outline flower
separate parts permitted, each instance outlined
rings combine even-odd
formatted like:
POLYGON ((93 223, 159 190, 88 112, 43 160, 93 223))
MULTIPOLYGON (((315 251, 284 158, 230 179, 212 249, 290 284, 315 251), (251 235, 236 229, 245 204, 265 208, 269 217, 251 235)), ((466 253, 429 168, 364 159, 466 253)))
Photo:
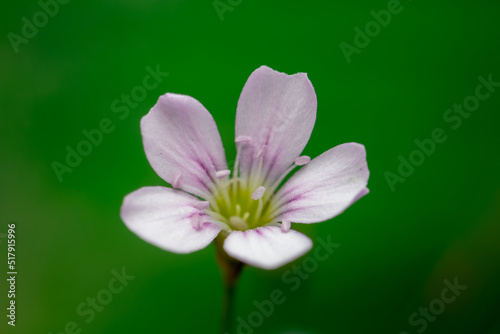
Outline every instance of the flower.
POLYGON ((318 223, 335 217, 368 192, 367 185, 369 174, 364 146, 355 142, 339 145, 312 159, 300 155, 309 139, 316 119, 317 100, 313 86, 305 73, 286 75, 263 65, 251 74, 244 87, 238 102, 236 118, 236 142, 237 155, 233 171, 228 170, 224 149, 214 119, 201 103, 189 96, 168 93, 160 97, 157 103, 141 121, 141 129, 146 156, 156 173, 173 187, 144 187, 126 196, 121 209, 121 216, 127 227, 144 240, 161 248, 176 253, 189 253, 206 247, 220 234, 223 239, 223 249, 232 257, 245 263, 265 269, 275 269, 306 253, 312 246, 312 242, 306 235, 290 229, 292 223, 318 223), (286 183, 279 187, 287 175, 297 166, 303 166, 286 183))

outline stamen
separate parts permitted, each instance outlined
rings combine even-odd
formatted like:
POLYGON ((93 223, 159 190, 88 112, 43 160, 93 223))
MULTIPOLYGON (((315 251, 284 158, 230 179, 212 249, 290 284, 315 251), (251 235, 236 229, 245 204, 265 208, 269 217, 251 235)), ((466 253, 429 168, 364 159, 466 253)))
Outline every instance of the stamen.
POLYGON ((265 187, 261 186, 259 186, 254 192, 251 197, 254 200, 258 200, 258 205, 257 210, 254 217, 254 220, 258 220, 262 212, 263 206, 263 202, 262 197, 264 194, 266 190, 265 187))
POLYGON ((229 221, 230 225, 239 230, 246 230, 248 227, 248 225, 245 220, 238 216, 231 216, 229 219, 229 221))
POLYGON ((270 195, 274 193, 284 179, 294 168, 298 166, 298 165, 295 164, 291 166, 275 181, 275 182, 271 187, 269 192, 267 193, 270 195))
POLYGON ((193 203, 193 207, 194 207, 199 210, 203 210, 206 209, 210 207, 210 203, 207 201, 199 201, 201 202, 197 202, 193 203))
POLYGON ((311 160, 312 159, 308 156, 300 156, 295 159, 295 165, 300 166, 304 165, 310 162, 311 160))
POLYGON ((228 226, 228 219, 220 214, 216 212, 209 210, 205 210, 205 213, 213 219, 208 221, 209 222, 218 226, 222 229, 228 232, 231 232, 232 228, 228 226))
POLYGON ((250 214, 248 211, 246 212, 245 213, 242 218, 244 219, 242 220, 246 220, 245 221, 249 218, 250 214))
POLYGON ((252 138, 248 136, 238 136, 237 138, 236 136, 235 143, 246 143, 244 142, 248 143, 252 141, 252 138))
MULTIPOLYGON (((216 171, 215 175, 218 180, 214 184, 211 189, 211 196, 221 197, 225 200, 226 205, 231 206, 231 201, 229 197, 229 194, 227 190, 227 186, 233 179, 225 179, 226 176, 230 174, 230 170, 219 170, 221 171, 216 171)), ((216 200, 211 202, 215 205, 211 205, 214 209, 214 210, 218 211, 219 207, 216 200)))
POLYGON ((263 202, 262 198, 259 198, 258 201, 258 205, 257 210, 255 214, 254 220, 258 220, 262 212, 263 206, 263 202))
POLYGON ((264 180, 263 177, 262 173, 263 165, 263 157, 261 154, 258 158, 258 163, 257 168, 254 168, 254 162, 252 162, 252 170, 253 172, 248 179, 247 186, 248 187, 253 187, 258 184, 262 184, 264 180))
POLYGON ((230 175, 231 171, 229 170, 219 170, 221 171, 216 171, 216 177, 217 179, 221 179, 226 177, 230 175))
MULTIPOLYGON (((249 143, 251 143, 252 139, 251 137, 245 136, 237 136, 235 140, 237 152, 236 157, 235 163, 233 171, 233 178, 236 179, 238 178, 239 164, 239 163, 241 152, 242 147, 249 143)), ((237 194, 236 193, 237 188, 236 183, 233 183, 233 194, 237 194)))
POLYGON ((179 172, 174 176, 174 178, 171 184, 173 188, 179 188, 180 185, 182 181, 182 174, 183 173, 179 172))
POLYGON ((281 183, 286 177, 294 168, 298 166, 302 166, 310 162, 311 158, 308 156, 300 156, 295 159, 294 164, 287 169, 275 182, 270 188, 270 191, 268 191, 269 196, 270 195, 274 193, 281 183))
POLYGON ((239 216, 241 212, 241 206, 238 204, 236 204, 236 215, 239 216))
POLYGON ((287 198, 283 196, 277 197, 278 196, 273 196, 270 200, 269 209, 266 213, 267 216, 270 221, 275 221, 279 222, 282 220, 279 215, 282 215, 284 210, 283 203, 286 199, 287 198))
POLYGON ((259 186, 254 192, 251 197, 252 197, 253 200, 257 200, 261 199, 264 194, 266 190, 266 188, 262 186, 259 186))
POLYGON ((217 212, 210 210, 205 210, 206 215, 207 214, 216 220, 222 222, 226 223, 227 222, 227 218, 223 216, 217 212))
POLYGON ((289 231, 291 226, 291 223, 289 221, 285 220, 283 220, 281 224, 281 229, 283 233, 284 231, 284 233, 289 231))
POLYGON ((236 177, 238 176, 238 171, 240 156, 240 152, 242 147, 246 144, 250 143, 252 140, 252 138, 247 136, 237 136, 235 140, 237 151, 236 159, 233 172, 233 176, 236 177))
POLYGON ((216 212, 220 211, 219 207, 216 200, 213 197, 210 202, 209 200, 210 206, 211 206, 213 210, 218 211, 216 212))

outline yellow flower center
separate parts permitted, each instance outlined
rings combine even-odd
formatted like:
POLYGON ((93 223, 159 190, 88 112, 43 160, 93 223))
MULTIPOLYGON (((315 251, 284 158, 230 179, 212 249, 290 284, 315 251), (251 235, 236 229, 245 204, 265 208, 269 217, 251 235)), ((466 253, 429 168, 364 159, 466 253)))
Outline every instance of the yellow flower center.
POLYGON ((272 205, 271 194, 266 194, 264 187, 260 186, 254 189, 243 180, 238 178, 229 179, 225 178, 218 182, 213 192, 213 198, 210 202, 210 214, 218 220, 226 224, 233 230, 246 230, 251 229, 271 223, 276 210, 272 205))

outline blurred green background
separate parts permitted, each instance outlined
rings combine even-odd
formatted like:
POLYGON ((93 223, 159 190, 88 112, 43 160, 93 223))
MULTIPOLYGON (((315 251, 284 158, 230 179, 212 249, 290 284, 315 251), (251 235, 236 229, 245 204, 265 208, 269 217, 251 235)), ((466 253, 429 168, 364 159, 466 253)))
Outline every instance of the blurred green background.
MULTIPOLYGON (((304 154, 314 157, 340 143, 355 141, 366 145, 371 176, 369 183, 371 193, 334 220, 320 224, 295 227, 313 239, 329 237, 341 246, 292 292, 281 277, 293 264, 271 272, 247 268, 240 281, 236 313, 244 319, 257 309, 252 302, 266 300, 275 288, 284 291, 286 299, 253 333, 500 333, 500 184, 499 129, 500 88, 491 94, 456 130, 442 118, 446 110, 475 92, 479 75, 500 82, 500 5, 492 0, 474 2, 401 0, 400 9, 380 31, 372 30, 369 44, 351 55, 349 64, 339 45, 343 42, 355 46, 355 30, 374 20, 370 12, 386 9, 392 1, 298 1, 220 0, 231 9, 219 15, 212 1, 165 0, 127 1, 70 1, 38 28, 37 34, 17 46, 17 54, 8 36, 11 32, 22 37, 23 17, 33 23, 33 15, 42 10, 36 0, 5 3, 0 15, 0 118, 1 165, 0 276, 1 333, 65 333, 65 326, 73 320, 82 333, 218 333, 222 288, 212 246, 187 256, 168 253, 140 240, 123 225, 118 213, 124 195, 144 186, 165 184, 148 165, 142 145, 138 123, 165 91, 195 96, 212 114, 222 135, 228 161, 234 160, 234 125, 236 104, 243 85, 252 71, 263 64, 285 73, 307 72, 318 96, 318 120, 304 154), (65 161, 67 144, 74 149, 85 138, 81 131, 95 129, 105 117, 111 120, 114 128, 60 183, 51 164, 65 161), (414 140, 428 139, 435 128, 442 128, 448 138, 392 192, 384 173, 398 173, 399 155, 407 159, 417 148, 414 140), (17 222, 17 327, 7 326, 6 243, 7 223, 17 222), (89 321, 77 312, 78 306, 107 288, 115 269, 136 277, 89 321), (170 74, 144 98, 129 107, 129 114, 114 113, 111 104, 141 84, 149 66, 170 74), (468 288, 433 319, 417 315, 418 326, 409 322, 409 317, 441 296, 446 280, 455 280, 468 288)), ((307 255, 294 263, 299 266, 307 255)))

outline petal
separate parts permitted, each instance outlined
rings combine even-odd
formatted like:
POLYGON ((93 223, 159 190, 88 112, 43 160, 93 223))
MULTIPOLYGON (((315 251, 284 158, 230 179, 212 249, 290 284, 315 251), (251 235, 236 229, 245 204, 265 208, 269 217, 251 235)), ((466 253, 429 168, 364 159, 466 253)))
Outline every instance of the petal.
POLYGON ((365 188, 361 190, 353 200, 351 204, 354 204, 355 202, 369 193, 369 189, 367 188, 365 188))
POLYGON ((355 143, 346 143, 333 148, 314 159, 310 163, 303 167, 288 180, 276 194, 278 205, 282 205, 280 213, 280 219, 285 219, 292 222, 303 223, 314 223, 323 221, 333 218, 341 213, 357 200, 368 193, 367 185, 369 174, 366 159, 366 152, 363 145, 355 143))
POLYGON ((177 253, 189 253, 204 248, 213 241, 220 231, 219 227, 212 223, 212 219, 196 208, 201 201, 195 197, 181 191, 159 186, 157 187, 144 187, 126 196, 121 208, 121 218, 129 229, 144 240, 163 249, 177 253), (201 222, 197 230, 197 222, 201 222))
POLYGON ((175 188, 179 188, 196 195, 206 198, 210 188, 214 181, 216 171, 227 169, 227 165, 221 139, 215 122, 210 114, 200 102, 189 96, 168 93, 160 97, 158 101, 148 114, 141 119, 141 129, 146 155, 151 165, 158 175, 175 188))
POLYGON ((229 234, 224 243, 224 250, 231 256, 243 262, 253 266, 268 270, 275 269, 292 261, 304 254, 312 248, 312 241, 306 236, 296 231, 292 230, 283 233, 279 227, 275 226, 267 226, 245 231, 234 231, 229 234))
POLYGON ((238 103, 236 119, 236 137, 245 136, 252 138, 251 148, 242 150, 240 163, 242 175, 246 175, 259 164, 256 155, 261 152, 263 160, 263 170, 267 175, 267 183, 271 184, 290 166, 303 150, 309 140, 316 118, 317 101, 314 89, 306 74, 300 73, 289 75, 275 71, 263 65, 252 73, 244 86, 238 103))

